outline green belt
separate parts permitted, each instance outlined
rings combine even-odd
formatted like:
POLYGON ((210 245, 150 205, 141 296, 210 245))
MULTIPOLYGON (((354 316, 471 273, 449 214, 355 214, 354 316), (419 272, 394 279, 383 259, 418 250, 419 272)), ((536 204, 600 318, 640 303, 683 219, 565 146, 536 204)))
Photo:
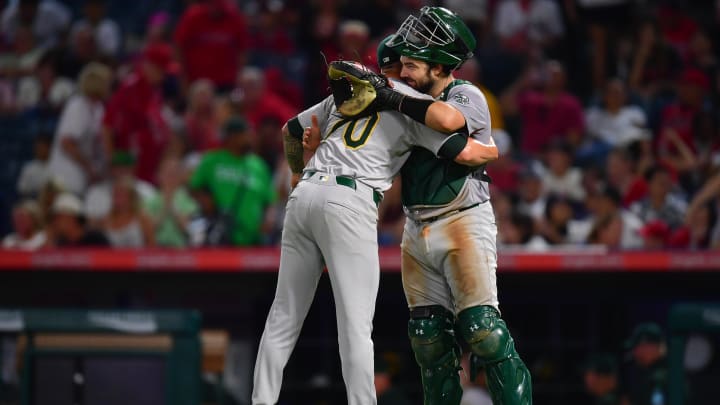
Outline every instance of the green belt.
MULTIPOLYGON (((357 187, 356 181, 354 178, 343 176, 335 176, 336 184, 348 187, 356 191, 357 187)), ((373 189, 373 200, 377 206, 382 200, 382 195, 378 190, 373 189)), ((318 172, 314 171, 305 171, 300 179, 305 180, 310 178, 318 172)))

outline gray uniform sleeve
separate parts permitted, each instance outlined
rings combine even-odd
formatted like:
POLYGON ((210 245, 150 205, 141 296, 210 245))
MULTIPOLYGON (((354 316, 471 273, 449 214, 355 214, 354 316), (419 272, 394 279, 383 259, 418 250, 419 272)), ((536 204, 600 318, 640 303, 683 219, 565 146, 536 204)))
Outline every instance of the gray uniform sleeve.
POLYGON ((462 151, 466 144, 466 138, 459 134, 455 134, 447 135, 434 130, 407 117, 408 132, 413 144, 424 148, 430 151, 437 156, 442 158, 453 159, 462 151))
POLYGON ((468 134, 474 138, 484 143, 489 143, 491 139, 491 125, 489 109, 487 102, 483 94, 476 86, 468 84, 462 84, 451 88, 446 102, 460 111, 465 118, 468 134))
POLYGON ((291 135, 297 138, 301 139, 305 128, 311 126, 311 116, 316 114, 320 127, 321 133, 325 133, 326 128, 330 117, 335 107, 333 97, 330 96, 319 103, 301 112, 295 117, 288 121, 288 129, 291 135))

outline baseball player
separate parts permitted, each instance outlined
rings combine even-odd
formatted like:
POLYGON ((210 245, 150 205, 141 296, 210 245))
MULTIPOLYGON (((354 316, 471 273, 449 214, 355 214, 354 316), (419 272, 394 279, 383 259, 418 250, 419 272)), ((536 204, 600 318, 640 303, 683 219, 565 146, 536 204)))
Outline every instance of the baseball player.
MULTIPOLYGON (((402 280, 410 311, 408 331, 416 359, 421 369, 425 404, 459 404, 462 392, 458 374, 460 351, 453 331, 457 330, 470 347, 474 364, 470 377, 481 367, 485 370, 491 395, 495 404, 523 405, 532 403, 530 373, 516 351, 506 324, 500 317, 496 280, 496 226, 488 189, 488 178, 482 166, 473 169, 437 158, 427 149, 415 147, 402 169, 402 196, 407 218, 402 244, 402 280)), ((442 7, 424 7, 418 16, 409 16, 390 41, 385 44, 401 55, 401 78, 415 89, 432 96, 434 100, 413 97, 387 88, 376 88, 380 106, 401 112, 415 121, 446 133, 461 131, 485 143, 491 143, 491 124, 487 103, 479 89, 468 82, 454 79, 452 72, 471 56, 476 44, 474 36, 458 16, 442 7)))
MULTIPOLYGON (((373 376, 373 344, 371 338, 372 323, 379 279, 379 265, 377 239, 377 206, 414 145, 420 145, 439 157, 474 166, 497 158, 497 148, 459 135, 446 136, 393 111, 371 112, 354 119, 343 118, 336 112, 344 107, 344 99, 339 99, 336 90, 331 96, 290 120, 283 128, 286 159, 296 179, 301 176, 301 180, 289 197, 282 236, 280 266, 275 298, 268 316, 256 359, 252 404, 276 404, 279 396, 284 368, 296 342, 325 263, 328 269, 336 307, 340 356, 349 405, 376 404, 373 376), (302 139, 306 127, 311 127, 310 132, 322 133, 323 141, 304 169, 302 139)), ((334 62, 330 67, 342 67, 362 72, 367 70, 347 62, 334 62)), ((406 86, 398 84, 396 91, 418 97, 423 96, 406 86)))

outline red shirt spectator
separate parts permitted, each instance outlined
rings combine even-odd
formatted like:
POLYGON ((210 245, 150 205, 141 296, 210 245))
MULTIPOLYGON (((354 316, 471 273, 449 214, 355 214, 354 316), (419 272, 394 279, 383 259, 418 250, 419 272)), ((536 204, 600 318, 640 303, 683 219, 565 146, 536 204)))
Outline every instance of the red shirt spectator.
POLYGON ((154 181, 157 167, 161 156, 170 139, 171 131, 162 113, 163 105, 163 97, 160 85, 172 63, 172 51, 168 45, 156 44, 145 49, 143 59, 138 69, 124 79, 109 101, 103 120, 103 131, 108 136, 110 149, 107 153, 110 157, 114 149, 130 150, 137 158, 137 170, 136 174, 139 178, 150 182, 154 181))
POLYGON ((188 7, 178 23, 174 36, 174 41, 179 49, 187 78, 191 82, 203 78, 210 79, 217 86, 224 89, 232 87, 246 50, 248 39, 246 24, 244 17, 233 4, 226 0, 208 0, 188 7))
POLYGON ((564 92, 549 98, 546 94, 534 91, 529 91, 520 95, 518 102, 521 116, 523 121, 522 142, 522 151, 529 153, 536 153, 541 152, 544 146, 554 139, 569 137, 569 132, 581 133, 584 127, 584 121, 582 108, 576 97, 564 92))
POLYGON ((566 78, 563 66, 555 61, 549 61, 538 71, 530 71, 510 88, 502 97, 503 110, 509 115, 519 114, 522 121, 522 134, 521 149, 524 153, 536 154, 555 139, 561 139, 576 148, 581 142, 585 124, 582 106, 577 98, 569 93, 565 89, 566 78))
POLYGON ((239 84, 244 93, 243 108, 244 115, 254 128, 258 128, 261 122, 268 120, 272 120, 283 123, 286 122, 297 114, 297 110, 290 105, 281 97, 267 90, 264 75, 259 68, 249 67, 244 69, 241 75, 239 84))
POLYGON ((675 170, 682 172, 694 169, 697 152, 694 135, 696 123, 701 114, 702 106, 707 92, 710 86, 709 80, 703 72, 697 69, 687 69, 682 73, 677 82, 677 88, 678 100, 665 108, 661 115, 661 123, 658 135, 657 148, 661 161, 669 165, 675 170))

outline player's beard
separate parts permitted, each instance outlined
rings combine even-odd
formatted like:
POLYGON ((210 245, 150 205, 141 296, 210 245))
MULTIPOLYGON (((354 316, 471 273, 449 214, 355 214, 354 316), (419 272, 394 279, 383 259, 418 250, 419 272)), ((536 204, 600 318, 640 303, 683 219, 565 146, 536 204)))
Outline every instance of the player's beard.
POLYGON ((420 92, 428 95, 430 91, 435 83, 433 79, 430 74, 430 69, 427 69, 426 72, 425 77, 421 78, 417 80, 412 80, 413 84, 407 83, 416 90, 420 92))
POLYGON ((429 93, 432 88, 434 84, 434 80, 432 78, 430 74, 430 70, 429 69, 426 71, 426 75, 423 81, 420 81, 416 82, 416 90, 417 90, 422 93, 427 94, 429 93))

